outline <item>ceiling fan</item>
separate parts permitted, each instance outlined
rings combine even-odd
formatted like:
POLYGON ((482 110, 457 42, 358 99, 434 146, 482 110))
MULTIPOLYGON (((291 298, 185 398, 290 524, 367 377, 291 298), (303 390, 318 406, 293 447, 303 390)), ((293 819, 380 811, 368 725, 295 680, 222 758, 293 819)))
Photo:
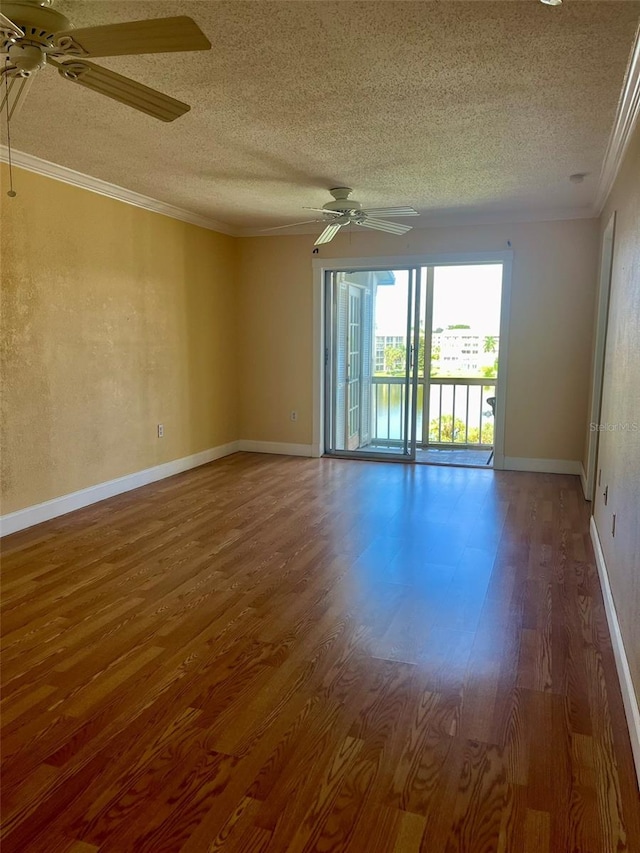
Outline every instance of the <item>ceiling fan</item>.
POLYGON ((3 0, 0 6, 0 53, 4 54, 4 62, 0 108, 11 118, 22 103, 36 74, 48 64, 56 68, 64 79, 77 83, 163 121, 172 121, 190 110, 189 105, 91 62, 87 58, 181 51, 210 50, 211 43, 192 19, 185 16, 163 18, 75 29, 66 17, 51 7, 54 0, 3 0))
POLYGON ((402 217, 420 215, 417 211, 410 207, 370 208, 364 209, 359 201, 349 198, 353 190, 347 187, 338 187, 329 190, 334 200, 327 203, 321 208, 304 207, 304 209, 322 213, 324 217, 263 230, 270 231, 293 227, 314 222, 324 222, 328 224, 316 240, 314 245, 320 245, 330 242, 336 235, 341 228, 347 225, 356 225, 397 235, 403 235, 413 227, 378 218, 382 216, 402 217))

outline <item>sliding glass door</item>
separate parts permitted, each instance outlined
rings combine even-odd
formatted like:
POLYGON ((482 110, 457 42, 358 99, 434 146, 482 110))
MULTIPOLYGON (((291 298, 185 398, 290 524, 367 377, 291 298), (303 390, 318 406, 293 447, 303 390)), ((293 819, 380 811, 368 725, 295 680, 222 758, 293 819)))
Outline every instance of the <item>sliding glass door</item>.
POLYGON ((330 271, 325 276, 325 452, 329 454, 410 460, 415 458, 418 401, 418 365, 420 285, 420 268, 330 271))
POLYGON ((421 398, 423 409, 423 429, 419 441, 418 461, 443 464, 491 465, 493 459, 499 358, 503 267, 500 263, 486 264, 440 265, 425 267, 421 315, 424 319, 426 358, 421 359, 420 385, 425 388, 421 398))

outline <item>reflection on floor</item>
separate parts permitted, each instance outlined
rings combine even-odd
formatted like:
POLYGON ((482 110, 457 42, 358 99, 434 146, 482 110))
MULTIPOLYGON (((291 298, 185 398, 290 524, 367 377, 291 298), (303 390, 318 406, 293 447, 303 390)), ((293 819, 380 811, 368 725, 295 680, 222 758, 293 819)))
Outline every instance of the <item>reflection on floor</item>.
POLYGON ((604 853, 640 851, 640 817, 630 742, 589 531, 589 511, 576 476, 239 453, 47 522, 2 540, 2 776, 5 822, 2 853, 162 853, 298 853, 321 850, 336 853, 604 853))
POLYGON ((491 449, 457 448, 439 448, 430 447, 428 448, 418 448, 416 452, 416 461, 422 463, 446 465, 467 466, 478 466, 487 467, 492 465, 493 461, 492 453, 491 449))

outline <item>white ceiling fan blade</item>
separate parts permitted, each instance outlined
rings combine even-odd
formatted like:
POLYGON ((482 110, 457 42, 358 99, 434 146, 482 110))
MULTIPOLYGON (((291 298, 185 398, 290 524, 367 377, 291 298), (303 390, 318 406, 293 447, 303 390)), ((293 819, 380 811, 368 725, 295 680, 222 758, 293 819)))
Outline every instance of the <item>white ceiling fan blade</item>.
POLYGON ((0 33, 8 38, 16 37, 21 39, 24 35, 24 31, 4 15, 0 12, 0 33))
POLYGON ((260 229, 260 233, 264 233, 272 231, 295 227, 303 225, 317 222, 322 220, 313 219, 315 220, 308 220, 300 222, 287 224, 287 225, 278 226, 264 229, 260 229))
POLYGON ((371 218, 367 218, 356 223, 361 226, 393 234, 400 235, 412 230, 412 226, 404 225, 397 223, 371 218))
POLYGON ((414 209, 410 207, 398 207, 394 208, 366 208, 363 212, 374 217, 380 215, 395 216, 419 216, 420 214, 414 209))
POLYGON ((332 216, 338 217, 343 214, 339 211, 326 210, 322 208, 306 207, 301 208, 303 209, 318 212, 332 216))
POLYGON ((169 122, 174 120, 190 110, 190 106, 126 77, 84 60, 78 60, 62 63, 49 59, 63 77, 163 121, 169 122))
POLYGON ((338 232, 342 226, 340 224, 330 223, 324 230, 316 240, 314 245, 319 245, 327 243, 331 241, 335 236, 338 232))
POLYGON ((7 72, 3 72, 3 78, 1 83, 0 96, 0 114, 4 117, 8 116, 10 121, 16 117, 20 110, 25 100, 34 79, 35 74, 25 77, 13 76, 7 75, 5 83, 4 74, 7 72))
POLYGON ((186 16, 179 16, 76 29, 56 33, 55 43, 60 55, 74 55, 96 57, 184 51, 207 50, 211 48, 211 43, 193 20, 186 16))

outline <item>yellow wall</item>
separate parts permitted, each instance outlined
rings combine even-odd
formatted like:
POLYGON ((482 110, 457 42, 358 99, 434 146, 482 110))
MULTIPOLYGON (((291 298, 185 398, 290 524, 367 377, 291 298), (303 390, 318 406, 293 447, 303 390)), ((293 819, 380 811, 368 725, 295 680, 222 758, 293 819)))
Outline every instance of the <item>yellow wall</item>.
POLYGON ((240 435, 242 439, 307 444, 312 440, 313 315, 312 260, 313 235, 294 237, 240 238, 239 309, 241 319, 240 376, 242 395, 240 406, 240 435), (298 412, 298 421, 291 422, 290 413, 293 409, 298 412))
POLYGON ((606 346, 601 423, 614 425, 627 424, 629 429, 605 430, 599 434, 598 468, 602 471, 601 487, 596 489, 594 515, 603 549, 619 622, 637 696, 640 704, 640 128, 638 126, 602 215, 601 223, 603 231, 615 210, 616 216, 608 330, 606 346), (616 513, 616 534, 612 537, 612 516, 616 513), (604 506, 603 491, 608 486, 608 504, 604 506))
MULTIPOLYGON (((590 359, 598 245, 598 220, 584 220, 418 229, 401 238, 362 232, 342 235, 320 250, 320 257, 372 257, 387 255, 449 252, 504 251, 510 239, 514 251, 505 441, 506 456, 581 461, 584 447, 584 424, 589 388, 590 359)), ((312 235, 241 238, 239 289, 241 348, 240 384, 242 391, 240 426, 241 438, 311 444, 312 438, 312 235), (288 419, 291 408, 300 413, 296 424, 288 419)))
POLYGON ((6 198, 6 179, 2 188, 2 414, 2 513, 6 513, 83 488, 237 439, 236 240, 27 172, 15 169, 16 199, 6 198), (165 438, 156 438, 156 423, 164 423, 165 438))
MULTIPOLYGON (((10 200, 2 193, 3 431, 3 514, 95 484, 238 439, 308 445, 312 440, 313 314, 312 235, 233 239, 27 172, 17 170, 18 198, 10 200), (165 424, 165 438, 156 438, 156 424, 165 424), (299 413, 297 423, 288 418, 293 408, 299 413)), ((589 374, 597 248, 597 221, 575 221, 419 229, 402 238, 366 233, 343 235, 321 250, 324 257, 341 257, 504 250, 511 239, 514 255, 505 448, 507 456, 577 460, 582 458, 589 374)))

